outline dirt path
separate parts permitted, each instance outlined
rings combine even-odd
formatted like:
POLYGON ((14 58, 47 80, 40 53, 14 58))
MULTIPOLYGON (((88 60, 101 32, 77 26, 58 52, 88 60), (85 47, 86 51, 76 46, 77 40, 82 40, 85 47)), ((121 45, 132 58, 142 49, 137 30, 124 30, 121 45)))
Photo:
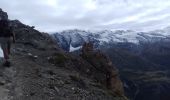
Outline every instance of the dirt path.
POLYGON ((0 62, 1 66, 0 64, 0 100, 11 100, 13 97, 11 93, 13 92, 11 91, 13 86, 13 80, 15 76, 16 72, 14 68, 13 66, 12 68, 12 66, 8 68, 3 66, 2 65, 3 61, 2 63, 2 59, 0 62))

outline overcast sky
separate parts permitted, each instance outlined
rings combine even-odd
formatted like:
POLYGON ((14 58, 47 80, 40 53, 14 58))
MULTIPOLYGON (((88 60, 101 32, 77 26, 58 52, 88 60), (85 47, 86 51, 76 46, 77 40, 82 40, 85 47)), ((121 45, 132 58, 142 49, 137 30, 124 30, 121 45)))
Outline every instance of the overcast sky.
POLYGON ((0 8, 9 13, 8 14, 10 19, 18 19, 22 22, 26 24, 35 26, 38 30, 46 32, 52 32, 64 30, 69 29, 75 29, 96 30, 102 30, 107 29, 111 30, 120 29, 125 29, 125 30, 129 29, 139 31, 144 31, 158 29, 165 27, 170 26, 170 0, 0 0, 0 8))

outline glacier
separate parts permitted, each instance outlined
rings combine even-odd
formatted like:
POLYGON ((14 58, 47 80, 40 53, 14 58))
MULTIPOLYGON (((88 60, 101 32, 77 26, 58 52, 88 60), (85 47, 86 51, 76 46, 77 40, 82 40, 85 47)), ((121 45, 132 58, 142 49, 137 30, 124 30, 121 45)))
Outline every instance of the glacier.
POLYGON ((152 42, 164 40, 170 41, 170 27, 165 28, 160 30, 151 31, 147 32, 138 32, 131 30, 117 30, 113 31, 109 30, 95 31, 96 32, 80 30, 76 29, 72 30, 67 30, 60 32, 58 32, 52 35, 56 40, 61 47, 67 47, 67 51, 73 52, 74 51, 80 49, 84 42, 91 42, 98 46, 106 44, 108 44, 113 43, 111 44, 120 43, 130 43, 138 45, 141 43, 150 42, 152 42))

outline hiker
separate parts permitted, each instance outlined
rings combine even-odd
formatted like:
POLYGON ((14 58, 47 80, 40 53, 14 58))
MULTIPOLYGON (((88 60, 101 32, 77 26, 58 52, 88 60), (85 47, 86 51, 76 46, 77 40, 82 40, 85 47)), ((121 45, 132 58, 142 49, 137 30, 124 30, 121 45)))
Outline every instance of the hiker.
POLYGON ((1 19, 0 22, 0 44, 3 51, 3 53, 5 61, 3 65, 6 66, 10 66, 9 58, 11 45, 13 39, 13 43, 15 43, 15 35, 12 30, 12 27, 9 26, 9 22, 8 19, 1 19))

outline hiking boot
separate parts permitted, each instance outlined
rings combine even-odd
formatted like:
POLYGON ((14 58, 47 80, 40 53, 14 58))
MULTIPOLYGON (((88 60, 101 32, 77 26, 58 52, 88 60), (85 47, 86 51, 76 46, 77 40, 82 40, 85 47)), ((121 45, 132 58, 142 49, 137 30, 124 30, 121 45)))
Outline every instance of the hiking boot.
POLYGON ((9 61, 5 61, 3 65, 3 66, 8 67, 10 67, 11 63, 9 61))

